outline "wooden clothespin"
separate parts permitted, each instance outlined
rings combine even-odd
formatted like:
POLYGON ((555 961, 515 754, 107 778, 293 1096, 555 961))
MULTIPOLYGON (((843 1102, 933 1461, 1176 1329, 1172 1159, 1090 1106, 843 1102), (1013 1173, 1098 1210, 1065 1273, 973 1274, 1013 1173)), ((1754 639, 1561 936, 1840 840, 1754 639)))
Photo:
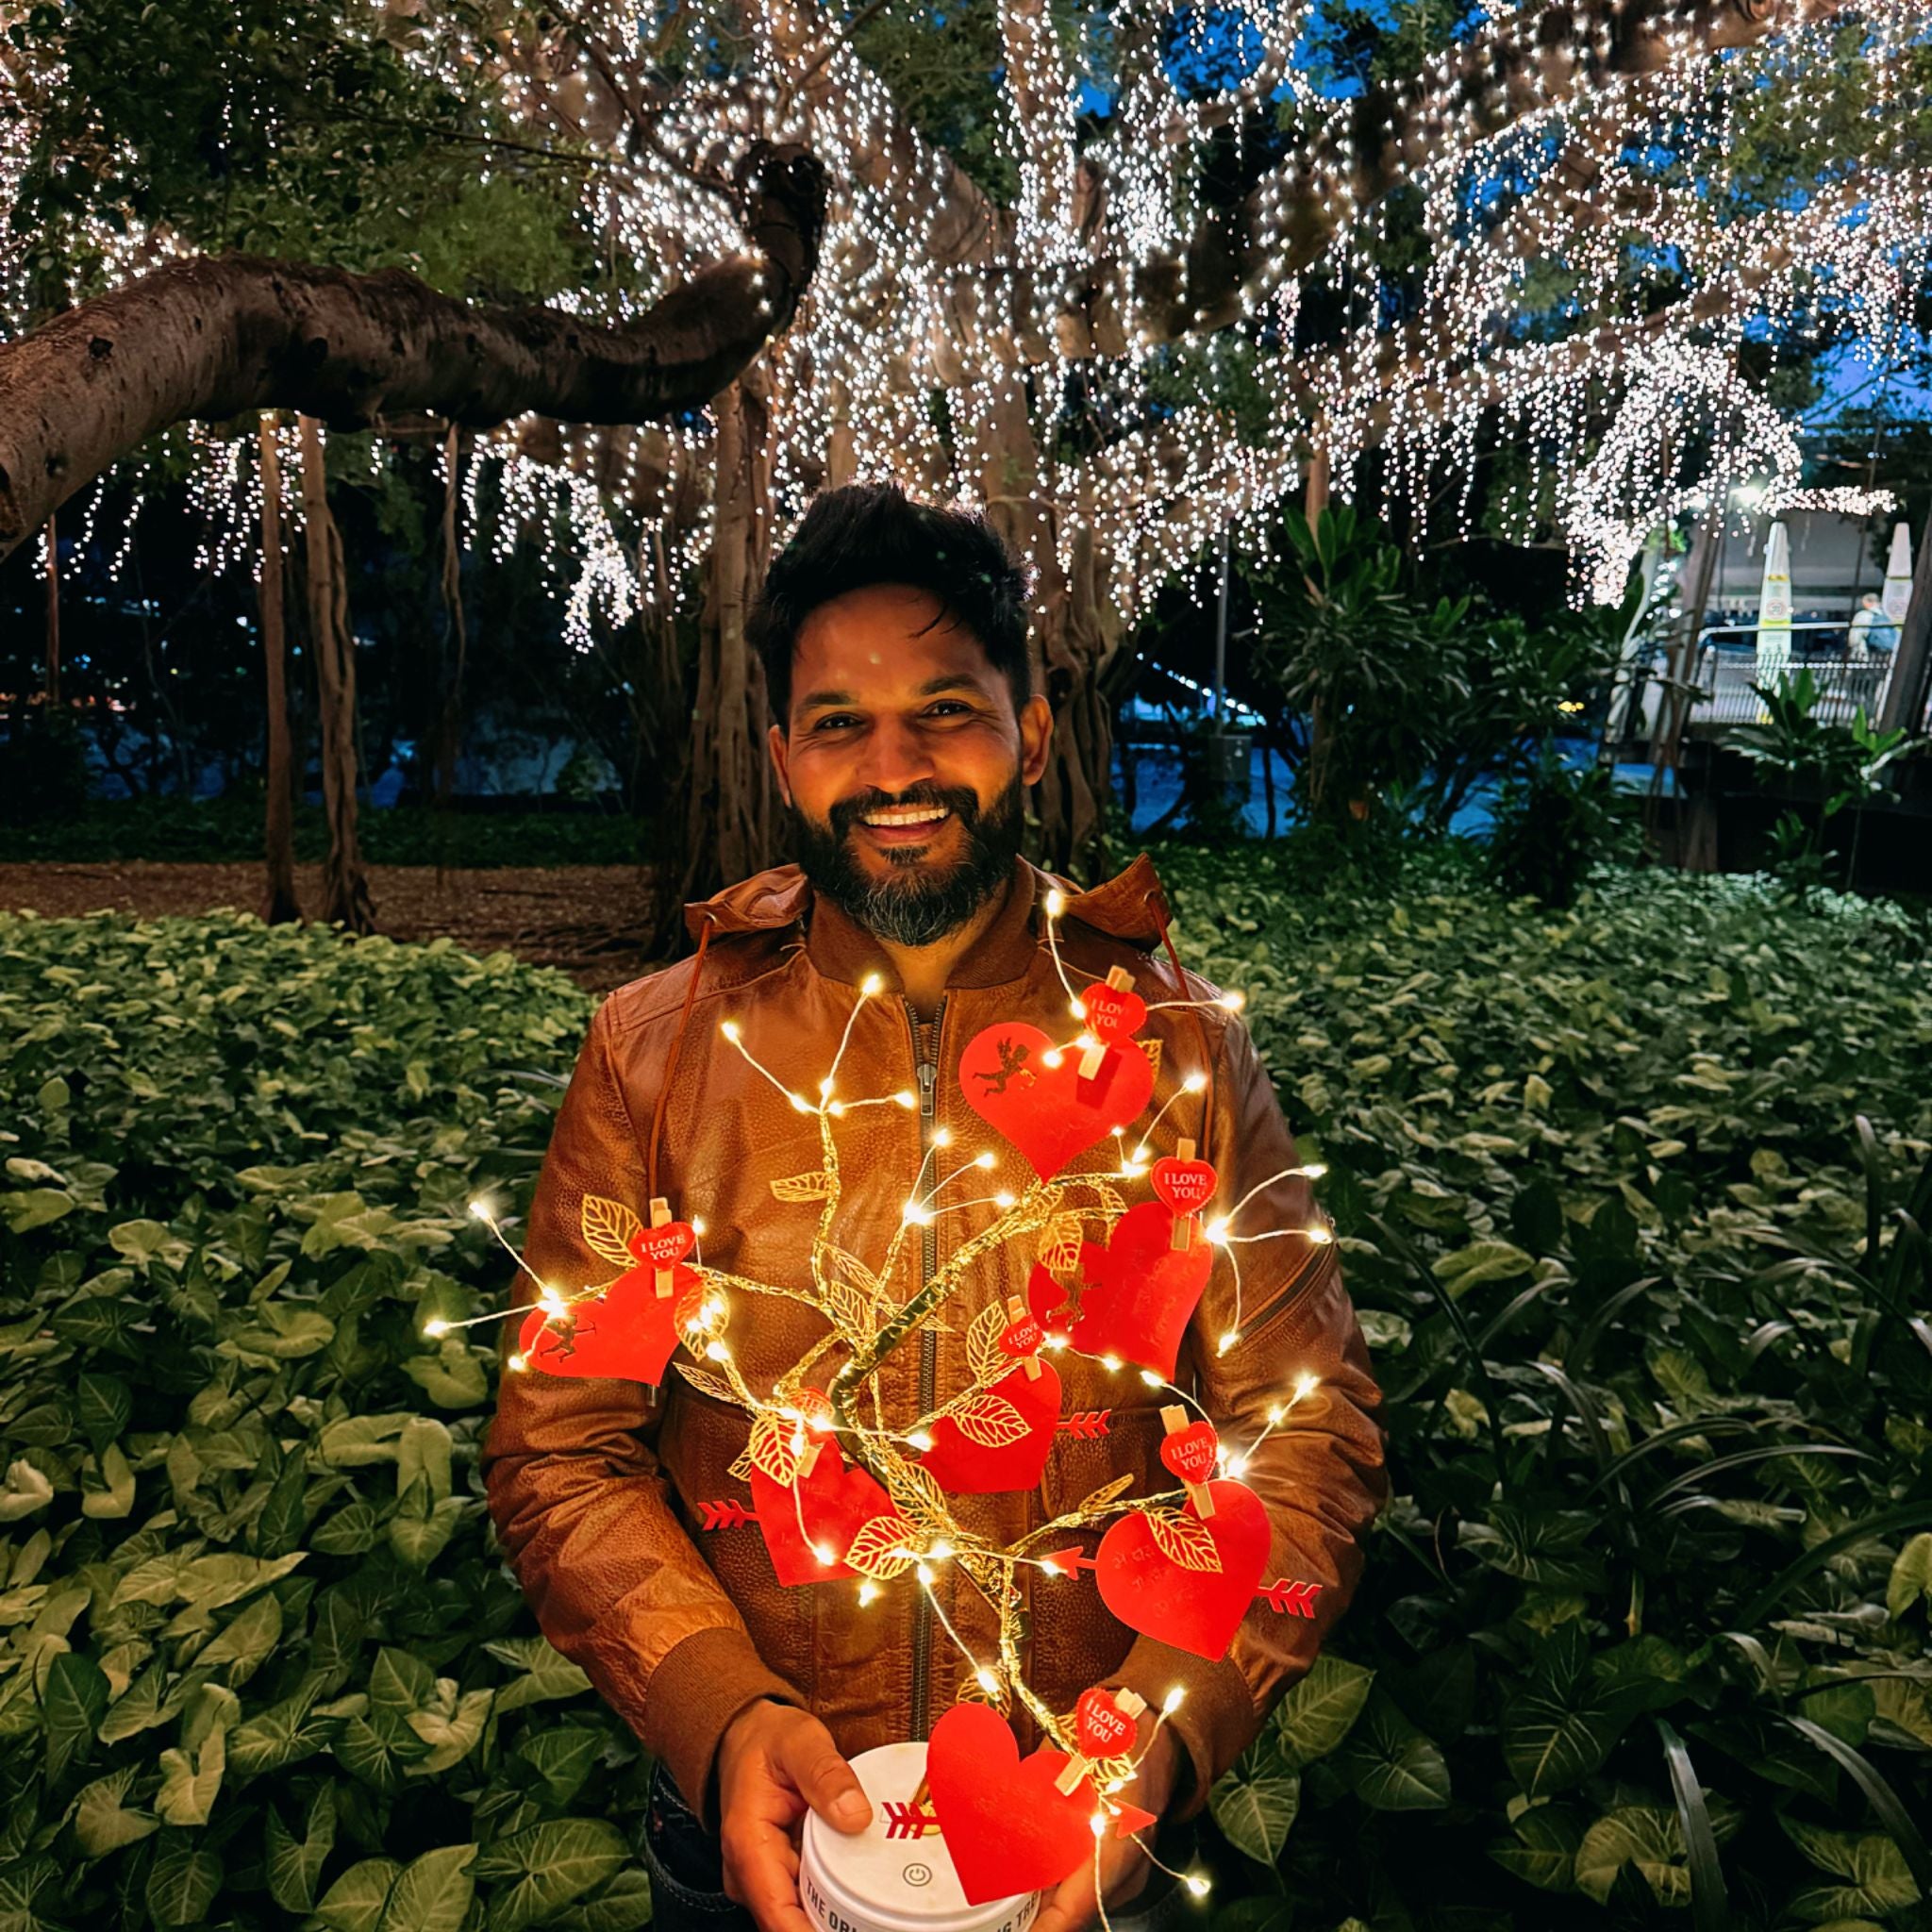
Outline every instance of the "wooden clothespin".
MULTIPOLYGON (((1096 1039, 1094 1042, 1084 1050, 1077 1071, 1079 1079, 1092 1079, 1096 1076, 1112 1043, 1104 1039, 1096 1039)), ((1116 991, 1131 991, 1132 977, 1124 968, 1115 964, 1107 974, 1105 983, 1116 991)))
POLYGON ((1108 1747, 1115 1743, 1124 1746, 1132 1743, 1137 1721, 1147 1708, 1146 1701, 1132 1690, 1121 1689, 1108 1692, 1089 1691, 1082 1696, 1078 1715, 1079 1739, 1083 1751, 1091 1750, 1093 1756, 1074 1755, 1055 1780, 1056 1790, 1071 1797, 1082 1780, 1091 1775, 1095 1757, 1124 1755, 1108 1747), (1124 1726, 1116 1721, 1124 1718, 1124 1726))
MULTIPOLYGON (((1191 1247, 1198 1221, 1198 1213, 1175 1214, 1170 1242, 1171 1251, 1186 1251, 1191 1247)), ((1176 1158, 1184 1163, 1193 1161, 1196 1144, 1192 1139, 1180 1139, 1176 1144, 1176 1158)))
MULTIPOLYGON (((659 1267, 654 1271, 654 1291, 658 1298, 668 1298, 673 1294, 675 1286, 674 1274, 671 1269, 659 1267)), ((670 1223, 674 1217, 666 1197, 653 1197, 649 1204, 652 1226, 657 1227, 670 1223)))
MULTIPOLYGON (((1009 1324, 1018 1324, 1028 1319, 1029 1311, 1019 1295, 1008 1294, 1006 1298, 1007 1307, 1009 1318, 1009 1324)), ((1037 1351, 1018 1357, 1029 1379, 1037 1379, 1041 1372, 1041 1365, 1037 1351)))
POLYGON ((1206 1424, 1191 1424, 1185 1407, 1177 1404, 1161 1406, 1160 1415, 1166 1436, 1170 1438, 1199 1428, 1200 1436, 1178 1447, 1173 1456, 1163 1456, 1163 1459, 1183 1483, 1197 1517, 1206 1520, 1215 1513, 1209 1483, 1218 1446, 1211 1427, 1206 1424))

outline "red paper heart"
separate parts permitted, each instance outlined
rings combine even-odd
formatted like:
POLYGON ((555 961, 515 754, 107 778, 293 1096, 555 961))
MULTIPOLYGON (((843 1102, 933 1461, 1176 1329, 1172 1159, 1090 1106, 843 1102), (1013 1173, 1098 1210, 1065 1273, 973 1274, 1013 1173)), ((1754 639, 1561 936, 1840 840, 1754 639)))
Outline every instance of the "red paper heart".
POLYGON ((1170 1210, 1157 1202, 1136 1204, 1116 1223, 1106 1250, 1082 1243, 1082 1269, 1089 1285, 1081 1296, 1079 1313, 1070 1331, 1073 1347, 1091 1356, 1115 1355, 1171 1379, 1174 1374, 1179 1344, 1206 1286, 1213 1262, 1213 1245, 1202 1239, 1178 1251, 1172 1246, 1173 1219, 1170 1210))
POLYGON ((1128 1041, 1145 1021, 1147 1008, 1141 997, 1130 990, 1117 989, 1101 982, 1085 988, 1079 997, 1086 1015, 1089 1030, 1098 1038, 1115 1043, 1128 1041))
POLYGON ((1022 1022, 987 1027, 968 1043, 959 1061, 960 1087, 972 1108, 1021 1153, 1042 1179, 1054 1176, 1071 1160, 1133 1122, 1146 1107, 1153 1091, 1153 1070, 1146 1054, 1133 1041, 1108 1049, 1092 1080, 1078 1077, 1083 1050, 1071 1046, 1059 1050, 1057 1066, 1045 1060, 1055 1044, 1041 1030, 1022 1022))
POLYGON ((689 1267, 673 1265, 673 1293, 663 1298, 655 1293, 655 1268, 647 1265, 627 1271, 597 1297, 570 1304, 568 1316, 545 1318, 541 1307, 532 1307, 519 1333, 519 1349, 529 1367, 558 1376, 617 1377, 658 1385, 704 1294, 702 1277, 689 1267))
POLYGON ((922 1457, 922 1464, 949 1493, 987 1494, 1031 1490, 1039 1484, 1054 1440, 1061 1401, 1061 1383, 1052 1365, 1042 1362, 1038 1376, 1029 1376, 1023 1366, 1002 1377, 983 1392, 1001 1397, 1010 1413, 989 1405, 975 1414, 974 1425, 986 1437, 1004 1436, 1009 1440, 975 1441, 954 1415, 943 1416, 930 1427, 935 1446, 922 1457))
POLYGON ((1030 1273, 1027 1291, 1027 1304, 1032 1313, 1043 1325, 1048 1335, 1066 1339, 1071 1328, 1073 1314, 1066 1290, 1042 1264, 1036 1263, 1030 1273))
POLYGON ((1154 1193, 1178 1215, 1196 1214, 1212 1197, 1217 1181, 1216 1170, 1206 1160, 1182 1160, 1174 1157, 1163 1157, 1154 1162, 1149 1177, 1154 1193))
POLYGON ((794 1586, 861 1574, 842 1560, 860 1528, 876 1519, 892 1519, 908 1534, 912 1526, 900 1515, 880 1485, 861 1468, 845 1466, 836 1441, 822 1438, 811 1474, 798 1476, 795 1489, 775 1480, 754 1463, 749 1479, 760 1528, 779 1584, 794 1586), (835 1553, 830 1564, 821 1562, 812 1546, 822 1544, 835 1553))
POLYGON ((934 1727, 925 1762, 932 1802, 941 1826, 945 1845, 969 1904, 981 1905, 1017 1893, 1052 1888, 1093 1858, 1091 1819, 1097 1796, 1090 1780, 1082 1780, 1070 1797, 1056 1790, 1055 1780, 1070 1760, 1062 1752, 1045 1746, 1022 1762, 1014 1736, 1005 1720, 984 1704, 954 1704, 934 1727))
POLYGON ((1182 1481, 1198 1485, 1208 1481, 1215 1469, 1218 1451, 1218 1437, 1210 1423, 1201 1420, 1165 1437, 1160 1445, 1160 1457, 1166 1467, 1182 1481))
POLYGON ((1138 1734, 1135 1721, 1116 1704, 1112 1696, 1103 1688, 1093 1687, 1082 1693, 1075 1706, 1076 1730, 1081 1755, 1091 1759, 1126 1755, 1131 1749, 1138 1734))
POLYGON ((1106 1533, 1096 1554, 1095 1574, 1102 1600, 1116 1618, 1136 1631, 1214 1661, 1224 1657, 1254 1597, 1269 1556, 1271 1526, 1266 1510, 1254 1492, 1239 1481, 1216 1480, 1208 1485, 1215 1513, 1203 1521, 1189 1505, 1178 1514, 1207 1532, 1220 1559, 1220 1571, 1191 1570, 1162 1550, 1144 1512, 1121 1517, 1106 1533))
POLYGON ((654 1268, 668 1269, 691 1251, 695 1240, 695 1232, 689 1223, 674 1221, 648 1227, 639 1227, 625 1243, 630 1253, 641 1261, 648 1261, 654 1268))

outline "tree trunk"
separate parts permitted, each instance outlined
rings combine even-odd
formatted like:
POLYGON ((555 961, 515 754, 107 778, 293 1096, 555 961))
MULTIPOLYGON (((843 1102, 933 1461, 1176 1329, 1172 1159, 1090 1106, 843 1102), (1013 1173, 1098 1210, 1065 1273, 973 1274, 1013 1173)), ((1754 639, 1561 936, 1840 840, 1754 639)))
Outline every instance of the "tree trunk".
MULTIPOLYGON (((454 641, 454 664, 446 666, 446 680, 436 727, 434 803, 438 812, 447 812, 451 803, 460 731, 462 690, 466 665, 466 623, 461 592, 458 508, 460 479, 459 429, 452 423, 447 429, 444 447, 445 493, 441 521, 441 550, 440 592, 446 619, 445 644, 454 641)), ((443 846, 439 833, 437 866, 438 890, 444 884, 443 846)))
POLYGON ((1027 843, 1031 854, 1043 867, 1084 882, 1099 879, 1107 870, 1107 814, 1111 796, 1112 718, 1104 680, 1115 656, 1120 628, 1108 605, 1103 560, 1096 554, 1088 519, 1081 517, 1074 529, 1070 567, 1063 569, 1058 542, 1058 509, 1041 489, 1032 422, 1024 390, 1017 379, 1004 387, 992 408, 970 422, 971 462, 990 523, 1017 558, 1032 566, 1034 597, 1031 618, 1034 688, 1048 699, 1056 722, 1046 771, 1033 791, 1027 843))
POLYGON ((56 515, 50 511, 45 524, 46 564, 45 665, 44 690, 48 707, 58 707, 59 700, 60 641, 59 635, 59 576, 56 515))
POLYGON ((395 269, 370 275, 242 256, 175 260, 0 346, 0 558, 121 456, 175 423, 280 407, 316 415, 341 428, 424 411, 480 428, 533 412, 580 423, 629 424, 664 419, 705 403, 788 325, 814 268, 824 211, 822 171, 803 150, 753 144, 742 163, 740 215, 756 250, 703 268, 631 324, 610 330, 559 310, 474 308, 395 269))
POLYGON ((686 943, 681 907, 781 860, 779 800, 765 741, 770 717, 762 671, 745 639, 745 620, 770 560, 774 441, 770 371, 759 361, 716 401, 716 499, 700 634, 698 684, 689 720, 690 758, 682 849, 663 854, 653 956, 674 957, 686 943))
POLYGON ((1878 722, 1881 729, 1905 729, 1916 736, 1922 729, 1925 714, 1928 673, 1932 673, 1932 520, 1928 520, 1917 555, 1908 603, 1894 653, 1891 674, 1878 722))
POLYGON ((285 677, 286 645, 279 469, 275 417, 269 413, 260 419, 258 429, 262 503, 259 610, 265 676, 265 816, 264 823, 265 889, 260 916, 270 924, 302 918, 294 878, 290 735, 285 677))
POLYGON ((316 664, 324 800, 329 844, 325 863, 322 918, 357 933, 373 932, 375 921, 357 837, 356 674, 340 535, 326 500, 324 448, 318 420, 305 414, 299 418, 310 641, 316 664))

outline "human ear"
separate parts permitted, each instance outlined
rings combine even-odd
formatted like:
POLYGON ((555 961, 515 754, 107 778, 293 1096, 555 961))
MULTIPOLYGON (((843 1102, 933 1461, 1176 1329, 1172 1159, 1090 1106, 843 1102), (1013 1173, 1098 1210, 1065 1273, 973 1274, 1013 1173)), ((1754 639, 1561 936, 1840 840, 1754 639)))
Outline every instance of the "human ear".
POLYGON ((1045 697, 1038 694, 1030 697, 1019 715, 1022 748, 1022 780, 1028 785, 1037 784, 1045 772, 1054 724, 1051 708, 1045 697))
POLYGON ((774 724, 768 727, 768 748, 783 800, 788 808, 795 808, 788 779, 789 739, 777 724, 774 724))

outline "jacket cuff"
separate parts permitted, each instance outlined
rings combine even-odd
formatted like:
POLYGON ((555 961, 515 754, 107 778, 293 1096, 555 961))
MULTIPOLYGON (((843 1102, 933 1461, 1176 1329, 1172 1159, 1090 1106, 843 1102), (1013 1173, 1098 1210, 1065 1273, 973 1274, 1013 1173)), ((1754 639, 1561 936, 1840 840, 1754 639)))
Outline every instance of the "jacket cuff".
POLYGON ((714 1773, 718 1748, 729 1724, 747 1707, 765 1698, 806 1710, 806 1699, 764 1664, 747 1634, 739 1627, 716 1627, 697 1632, 673 1646, 651 1674, 646 1699, 645 1744, 672 1776, 685 1802, 713 1836, 719 1827, 714 1773))
POLYGON ((1252 1741, 1259 1727, 1252 1695, 1241 1669, 1229 1659, 1209 1661, 1145 1636, 1140 1636, 1107 1686, 1133 1689, 1157 1713, 1176 1687, 1184 1692, 1179 1706, 1165 1721, 1183 1747, 1183 1757, 1165 1816, 1177 1822, 1192 1818, 1205 1807, 1211 1785, 1252 1741))

